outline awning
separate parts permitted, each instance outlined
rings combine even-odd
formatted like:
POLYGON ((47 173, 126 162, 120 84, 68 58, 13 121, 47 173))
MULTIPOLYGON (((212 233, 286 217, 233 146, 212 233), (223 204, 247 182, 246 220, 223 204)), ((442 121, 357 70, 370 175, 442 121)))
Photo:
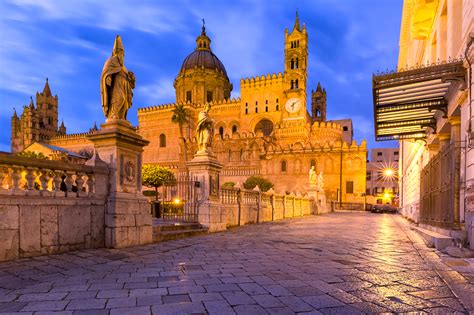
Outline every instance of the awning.
POLYGON ((447 105, 446 96, 453 81, 464 81, 466 72, 461 59, 418 68, 390 73, 378 74, 373 76, 373 91, 374 111, 375 133, 377 141, 389 140, 420 139, 425 138, 427 128, 436 129, 436 121, 434 117, 436 111, 441 109, 446 115, 447 105))

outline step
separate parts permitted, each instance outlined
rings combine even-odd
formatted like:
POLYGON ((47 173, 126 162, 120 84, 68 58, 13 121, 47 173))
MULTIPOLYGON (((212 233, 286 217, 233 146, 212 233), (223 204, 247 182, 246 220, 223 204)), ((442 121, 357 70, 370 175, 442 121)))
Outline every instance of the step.
POLYGON ((199 229, 203 227, 198 223, 182 223, 184 224, 166 225, 156 225, 153 227, 154 231, 158 232, 159 231, 169 231, 188 230, 199 229))
POLYGON ((428 247, 433 247, 439 250, 443 250, 448 247, 453 245, 453 243, 455 240, 453 237, 447 236, 427 229, 419 227, 414 227, 412 228, 420 234, 420 235, 425 241, 428 247))
POLYGON ((202 228, 198 229, 180 230, 170 231, 166 231, 154 232, 153 235, 153 240, 154 242, 158 242, 177 239, 190 237, 208 234, 209 232, 207 228, 202 228))

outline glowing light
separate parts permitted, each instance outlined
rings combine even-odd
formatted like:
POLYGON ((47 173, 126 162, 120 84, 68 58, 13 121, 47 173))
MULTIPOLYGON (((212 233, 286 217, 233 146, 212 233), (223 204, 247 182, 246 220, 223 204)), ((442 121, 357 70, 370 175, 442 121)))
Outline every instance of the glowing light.
POLYGON ((384 197, 385 199, 389 199, 391 197, 389 193, 385 192, 387 193, 384 193, 384 197))
POLYGON ((394 170, 390 168, 388 168, 384 170, 384 174, 386 177, 390 177, 394 175, 394 170))
POLYGON ((181 202, 182 201, 178 198, 175 198, 174 201, 175 204, 180 204, 181 202))

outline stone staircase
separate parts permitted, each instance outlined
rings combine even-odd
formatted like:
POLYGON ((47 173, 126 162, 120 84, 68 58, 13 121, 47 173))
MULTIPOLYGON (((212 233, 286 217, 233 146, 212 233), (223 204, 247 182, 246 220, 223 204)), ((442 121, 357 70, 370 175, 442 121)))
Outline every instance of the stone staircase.
POLYGON ((166 222, 155 220, 153 227, 153 242, 158 242, 171 240, 190 237, 195 236, 204 235, 209 233, 208 229, 203 227, 201 224, 197 223, 170 222, 166 222))

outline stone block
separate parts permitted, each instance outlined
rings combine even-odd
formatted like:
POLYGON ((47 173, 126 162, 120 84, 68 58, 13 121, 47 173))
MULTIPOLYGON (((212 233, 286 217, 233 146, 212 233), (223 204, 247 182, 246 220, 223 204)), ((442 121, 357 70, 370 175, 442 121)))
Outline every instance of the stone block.
POLYGON ((87 206, 68 206, 64 207, 58 207, 59 229, 59 243, 62 247, 64 245, 81 244, 85 242, 85 236, 90 234, 90 208, 87 206))
POLYGON ((105 243, 106 247, 115 248, 120 248, 124 247, 129 246, 128 235, 128 227, 116 227, 112 228, 106 227, 106 236, 105 243))
POLYGON ((107 227, 131 227, 135 226, 135 215, 131 214, 113 214, 107 213, 105 216, 105 223, 107 227))
POLYGON ((105 238, 105 206, 91 206, 91 224, 90 222, 91 230, 91 248, 103 247, 105 243, 104 244, 105 238))
POLYGON ((135 218, 136 226, 151 226, 152 224, 152 218, 151 214, 147 213, 149 214, 139 214, 135 215, 135 218))
POLYGON ((20 224, 20 257, 29 257, 35 255, 41 254, 41 242, 40 209, 39 207, 25 206, 20 206, 20 216, 19 220, 20 224))
POLYGON ((19 207, 14 205, 3 205, 1 206, 0 207, 0 230, 12 230, 19 229, 19 207))
POLYGON ((138 227, 128 227, 128 245, 126 246, 130 246, 139 245, 139 239, 140 231, 138 227))
POLYGON ((41 219, 40 217, 41 231, 41 248, 45 247, 52 246, 60 244, 59 243, 58 235, 57 206, 40 206, 40 211, 41 219))
POLYGON ((0 238, 1 242, 0 249, 0 261, 14 260, 19 258, 19 230, 0 230, 0 238))
POLYGON ((151 226, 140 226, 139 229, 139 244, 142 245, 152 243, 153 239, 153 227, 151 226))

